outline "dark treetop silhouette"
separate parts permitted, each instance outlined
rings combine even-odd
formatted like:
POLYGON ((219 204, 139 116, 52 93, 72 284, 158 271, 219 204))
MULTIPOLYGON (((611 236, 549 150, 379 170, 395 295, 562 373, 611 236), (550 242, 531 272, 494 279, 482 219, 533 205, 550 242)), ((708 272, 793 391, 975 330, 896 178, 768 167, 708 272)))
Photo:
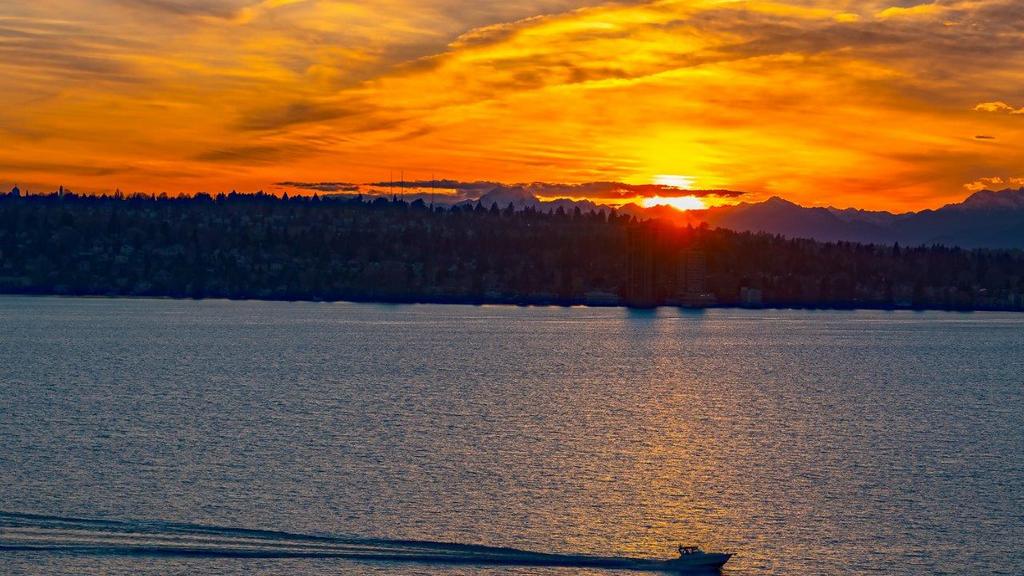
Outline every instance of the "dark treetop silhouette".
POLYGON ((407 302, 653 304, 966 309, 1024 310, 1024 251, 968 250, 939 246, 914 248, 790 239, 781 236, 673 226, 605 211, 544 212, 479 205, 432 209, 421 201, 351 198, 285 197, 234 194, 177 198, 57 195, 0 198, 0 291, 7 293, 380 301, 407 302))

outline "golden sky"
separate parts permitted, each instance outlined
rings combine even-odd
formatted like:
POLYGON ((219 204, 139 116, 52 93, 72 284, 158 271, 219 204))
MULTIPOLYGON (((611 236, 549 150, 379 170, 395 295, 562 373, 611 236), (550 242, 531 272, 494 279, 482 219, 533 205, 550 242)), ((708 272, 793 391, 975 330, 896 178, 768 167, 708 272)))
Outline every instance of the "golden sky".
POLYGON ((1024 179, 1024 5, 1020 0, 937 1, 932 3, 823 0, 781 2, 706 0, 599 3, 569 0, 498 2, 473 0, 0 0, 0 184, 47 192, 61 183, 77 191, 214 192, 233 190, 297 191, 278 182, 374 182, 404 172, 406 179, 558 183, 619 182, 634 184, 680 181, 697 188, 740 190, 750 201, 778 195, 803 204, 902 210, 942 206, 977 189, 1020 186, 1024 179))

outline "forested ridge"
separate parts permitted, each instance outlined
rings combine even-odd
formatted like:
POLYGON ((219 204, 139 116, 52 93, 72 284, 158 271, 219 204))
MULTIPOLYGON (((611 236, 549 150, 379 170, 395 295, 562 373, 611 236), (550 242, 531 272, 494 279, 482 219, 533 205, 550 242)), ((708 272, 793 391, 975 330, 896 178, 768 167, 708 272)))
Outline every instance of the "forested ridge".
POLYGON ((478 204, 433 209, 422 202, 306 197, 281 198, 262 194, 182 197, 100 197, 57 195, 0 198, 0 293, 415 302, 653 304, 966 309, 1024 309, 1024 251, 964 250, 945 246, 909 247, 832 243, 707 228, 682 228, 608 212, 544 212, 478 204))

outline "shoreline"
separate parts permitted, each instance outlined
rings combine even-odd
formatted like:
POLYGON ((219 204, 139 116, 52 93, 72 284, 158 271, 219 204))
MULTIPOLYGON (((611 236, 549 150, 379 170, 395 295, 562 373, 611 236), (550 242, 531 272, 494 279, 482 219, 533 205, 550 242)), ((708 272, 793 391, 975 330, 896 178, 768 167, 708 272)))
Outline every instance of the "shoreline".
POLYGON ((536 298, 513 299, 497 298, 445 297, 431 298, 414 297, 404 298, 361 298, 357 297, 335 298, 204 296, 124 294, 73 294, 50 292, 13 292, 0 290, 0 296, 84 299, 174 300, 252 302, 319 303, 337 303, 399 305, 450 305, 473 306, 546 307, 571 308, 575 307, 594 308, 619 308, 635 311, 651 311, 663 308, 671 308, 693 312, 716 309, 733 310, 789 310, 822 311, 954 312, 965 313, 985 312, 1018 313, 1024 312, 1022 308, 976 307, 926 307, 859 304, 831 304, 813 305, 789 303, 771 303, 758 306, 746 306, 735 304, 714 304, 702 306, 687 306, 671 304, 662 304, 650 306, 633 306, 623 303, 588 302, 580 299, 558 299, 536 298))

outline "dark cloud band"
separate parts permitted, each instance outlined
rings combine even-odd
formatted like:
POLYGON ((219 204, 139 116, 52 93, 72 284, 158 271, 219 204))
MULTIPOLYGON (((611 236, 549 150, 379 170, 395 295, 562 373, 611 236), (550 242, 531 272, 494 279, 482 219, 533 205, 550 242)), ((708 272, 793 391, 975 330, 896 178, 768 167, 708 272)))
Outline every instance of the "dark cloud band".
POLYGON ((438 190, 453 191, 466 198, 475 198, 488 193, 517 190, 542 198, 565 197, 601 200, 624 200, 640 197, 666 197, 689 196, 706 197, 710 196, 735 198, 742 196, 744 192, 720 189, 706 190, 692 190, 657 184, 630 184, 621 182, 605 181, 573 184, 544 182, 522 183, 506 183, 491 181, 462 181, 447 179, 438 180, 378 181, 361 185, 347 182, 299 182, 293 181, 277 182, 278 186, 301 189, 331 192, 348 192, 392 190, 396 189, 410 191, 438 190))

